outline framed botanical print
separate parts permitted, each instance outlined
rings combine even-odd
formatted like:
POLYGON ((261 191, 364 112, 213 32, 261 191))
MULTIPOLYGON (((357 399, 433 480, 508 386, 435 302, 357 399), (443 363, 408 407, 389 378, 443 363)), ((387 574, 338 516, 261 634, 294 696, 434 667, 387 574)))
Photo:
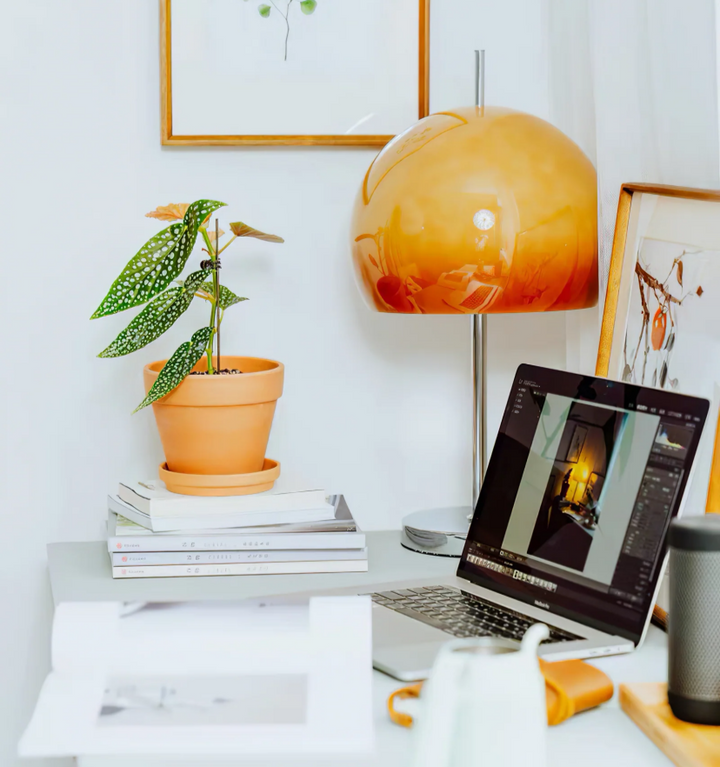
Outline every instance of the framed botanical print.
POLYGON ((381 146, 429 112, 429 0, 160 0, 161 98, 161 140, 164 145, 314 145, 381 146))
MULTIPOLYGON (((680 391, 710 399, 716 415, 720 397, 720 197, 719 191, 641 184, 626 184, 621 187, 596 370, 596 374, 637 384, 680 391)), ((720 512, 720 452, 714 445, 714 433, 709 419, 695 463, 695 477, 688 498, 688 505, 720 512)))

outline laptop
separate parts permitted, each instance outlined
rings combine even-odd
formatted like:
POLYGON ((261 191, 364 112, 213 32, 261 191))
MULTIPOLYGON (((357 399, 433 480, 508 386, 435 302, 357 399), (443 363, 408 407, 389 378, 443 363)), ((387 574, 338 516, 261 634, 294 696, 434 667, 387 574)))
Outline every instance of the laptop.
POLYGON ((522 364, 516 374, 455 577, 387 583, 372 588, 374 667, 406 682, 426 678, 440 646, 453 637, 500 636, 517 643, 531 624, 542 621, 550 628, 549 639, 541 645, 540 656, 553 660, 594 657, 629 652, 640 645, 647 631, 666 562, 666 535, 671 519, 679 513, 709 407, 707 400, 666 391, 522 364))

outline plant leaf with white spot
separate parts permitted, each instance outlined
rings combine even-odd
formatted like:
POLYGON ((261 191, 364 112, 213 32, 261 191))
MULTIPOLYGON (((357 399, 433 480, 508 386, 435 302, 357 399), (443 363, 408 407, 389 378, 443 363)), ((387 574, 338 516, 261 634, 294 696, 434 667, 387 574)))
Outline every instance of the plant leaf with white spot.
MULTIPOLYGON (((221 309, 225 309, 240 302, 248 300, 246 297, 239 297, 227 287, 221 284, 220 289, 220 299, 219 304, 221 309)), ((214 300, 214 289, 212 281, 201 284, 200 289, 209 295, 210 299, 208 300, 214 300)))
POLYGON ((200 200, 191 204, 186 211, 182 222, 172 225, 150 239, 130 261, 113 284, 91 319, 113 314, 145 303, 165 289, 182 271, 195 244, 201 223, 214 211, 226 203, 208 200, 200 200))
POLYGON ((133 412, 137 412, 167 395, 181 384, 205 352, 213 332, 212 326, 199 329, 192 337, 191 340, 184 343, 178 348, 159 373, 158 377, 145 398, 133 412))
POLYGON ((195 296, 195 292, 207 275, 207 270, 201 270, 191 274, 180 287, 174 287, 162 293, 150 302, 98 357, 105 358, 124 356, 144 347, 166 332, 187 309, 195 296))

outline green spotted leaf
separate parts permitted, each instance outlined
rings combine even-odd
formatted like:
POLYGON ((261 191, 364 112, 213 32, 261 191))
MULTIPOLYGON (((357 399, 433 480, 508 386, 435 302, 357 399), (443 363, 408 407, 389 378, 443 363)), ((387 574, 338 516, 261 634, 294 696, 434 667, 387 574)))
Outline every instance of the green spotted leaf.
POLYGON ((184 343, 177 349, 159 373, 158 377, 145 398, 133 412, 137 412, 165 396, 175 389, 187 377, 206 350, 213 333, 213 327, 203 327, 192 336, 191 340, 184 343))
POLYGON ((195 292, 207 275, 206 269, 191 273, 182 286, 172 288, 164 292, 151 301, 116 338, 109 346, 98 355, 101 359, 127 355, 147 345, 165 333, 187 309, 195 296, 195 292))
MULTIPOLYGON (((248 300, 246 297, 239 297, 227 287, 221 284, 220 289, 220 299, 219 304, 221 309, 225 309, 240 302, 248 300)), ((205 282, 199 287, 210 296, 214 298, 214 288, 212 282, 205 282)))
POLYGON ((311 15, 315 10, 317 6, 317 0, 303 0, 300 2, 300 6, 303 13, 307 15, 311 15))
POLYGON ((259 6, 258 11, 261 16, 265 18, 269 17, 271 9, 271 5, 263 4, 259 6))
POLYGON ((189 206, 182 221, 172 225, 151 238, 129 262, 112 286, 91 319, 107 316, 145 303, 165 289, 182 271, 195 244, 200 226, 206 217, 226 203, 208 200, 199 200, 189 206))

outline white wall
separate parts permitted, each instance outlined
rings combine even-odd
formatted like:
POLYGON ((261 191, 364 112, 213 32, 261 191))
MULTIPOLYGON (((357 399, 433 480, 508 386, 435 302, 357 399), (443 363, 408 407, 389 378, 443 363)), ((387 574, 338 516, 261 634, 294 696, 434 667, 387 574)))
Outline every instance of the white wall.
MULTIPOLYGON (((392 317, 368 312, 354 286, 347 243, 350 206, 374 150, 162 148, 159 143, 157 2, 153 0, 0 0, 0 185, 5 285, 0 310, 6 350, 2 376, 2 502, 4 545, 0 565, 0 724, 0 765, 12 765, 14 746, 47 668, 50 597, 45 565, 45 544, 50 541, 99 539, 103 533, 106 495, 121 477, 152 476, 162 456, 150 411, 129 415, 142 394, 141 367, 166 355, 198 325, 201 308, 195 305, 167 337, 128 359, 100 360, 94 357, 125 323, 125 316, 89 322, 88 318, 123 264, 159 226, 142 215, 158 205, 208 196, 229 202, 229 215, 286 237, 284 247, 252 242, 233 246, 224 262, 223 279, 252 300, 232 311, 224 326, 224 349, 281 359, 287 366, 286 390, 279 406, 269 453, 283 462, 283 472, 345 492, 361 524, 368 529, 397 527, 404 513, 420 507, 468 502, 470 475, 469 319, 460 317, 392 317)), ((532 0, 432 0, 432 108, 438 109, 473 100, 473 48, 485 46, 488 52, 487 101, 548 115, 543 4, 532 0)), ((565 362, 565 318, 557 315, 492 317, 490 321, 490 434, 494 436, 512 373, 521 360, 562 367, 565 362)))

